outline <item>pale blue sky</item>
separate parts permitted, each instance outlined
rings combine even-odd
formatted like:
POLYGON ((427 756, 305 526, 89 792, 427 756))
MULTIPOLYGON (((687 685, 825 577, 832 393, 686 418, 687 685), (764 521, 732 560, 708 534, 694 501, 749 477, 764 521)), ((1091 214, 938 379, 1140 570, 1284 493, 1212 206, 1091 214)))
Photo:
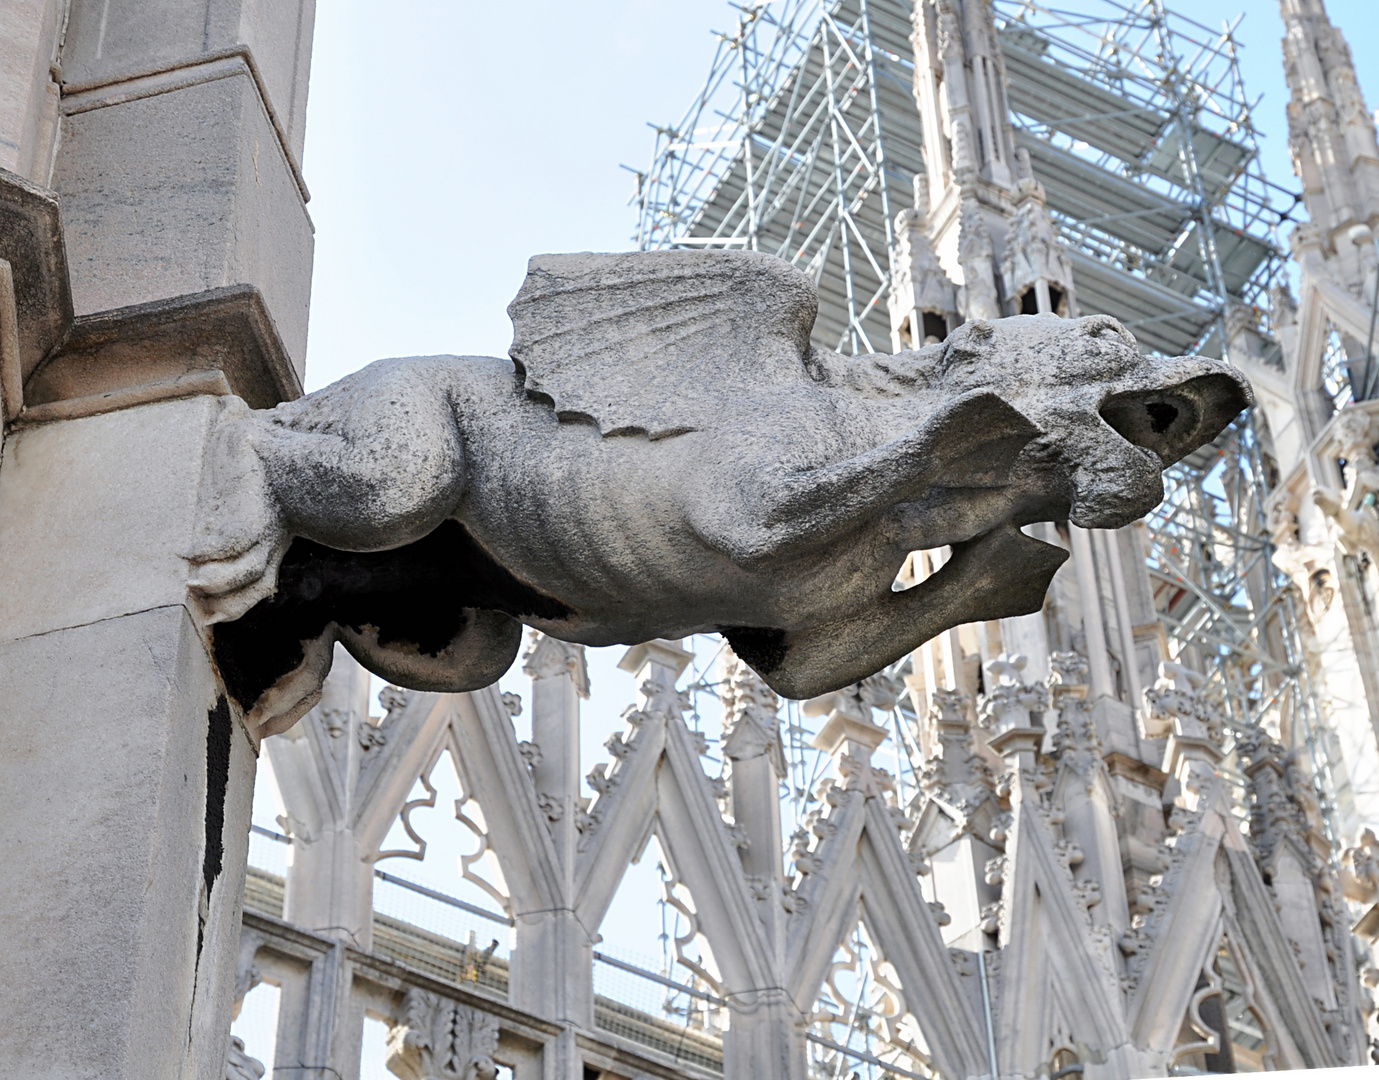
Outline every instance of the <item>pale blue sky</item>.
MULTIPOLYGON (((309 207, 318 232, 308 360, 308 384, 316 388, 379 357, 434 352, 504 354, 511 337, 504 307, 519 288, 528 256, 547 251, 627 249, 634 225, 632 176, 619 165, 645 166, 653 141, 647 122, 678 121, 706 72, 716 44, 710 30, 731 28, 737 14, 722 0, 478 3, 469 0, 336 0, 318 5, 304 170, 314 197, 309 207)), ((1258 115, 1269 176, 1291 185, 1282 108, 1286 97, 1279 58, 1282 23, 1274 0, 1194 0, 1173 5, 1212 27, 1244 11, 1242 64, 1250 91, 1266 95, 1258 115)), ((1360 79, 1372 107, 1379 103, 1371 59, 1379 45, 1379 5, 1372 0, 1329 0, 1331 17, 1346 32, 1360 60, 1360 79)))

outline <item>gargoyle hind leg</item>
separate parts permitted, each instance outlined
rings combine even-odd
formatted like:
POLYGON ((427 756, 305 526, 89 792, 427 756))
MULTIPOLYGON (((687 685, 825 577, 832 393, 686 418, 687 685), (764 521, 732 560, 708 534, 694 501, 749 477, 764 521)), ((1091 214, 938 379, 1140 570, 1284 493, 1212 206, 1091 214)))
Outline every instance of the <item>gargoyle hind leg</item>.
POLYGON ((443 357, 379 361, 319 392, 267 411, 251 411, 235 398, 227 402, 212 440, 202 492, 199 528, 187 557, 193 568, 189 587, 200 596, 210 622, 233 621, 274 590, 277 567, 293 535, 351 552, 393 548, 425 536, 453 511, 464 491, 466 474, 462 440, 448 387, 454 382, 456 360, 443 357))
POLYGON ((954 545, 952 558, 936 573, 906 592, 885 594, 879 601, 844 619, 797 633, 744 628, 723 628, 732 648, 780 695, 795 699, 806 699, 834 691, 868 677, 940 633, 962 623, 1010 617, 1039 611, 1053 575, 1069 555, 1063 549, 1032 539, 1008 523, 968 543, 954 545))

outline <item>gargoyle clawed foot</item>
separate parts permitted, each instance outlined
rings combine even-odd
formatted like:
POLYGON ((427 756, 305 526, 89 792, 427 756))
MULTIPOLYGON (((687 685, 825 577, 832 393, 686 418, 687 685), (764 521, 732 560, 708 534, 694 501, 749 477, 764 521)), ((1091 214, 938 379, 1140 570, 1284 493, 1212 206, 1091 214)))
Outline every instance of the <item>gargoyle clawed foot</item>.
POLYGON ((249 441, 251 411, 240 398, 226 398, 209 448, 196 532, 184 557, 192 567, 187 587, 198 600, 208 624, 235 621, 275 590, 277 568, 291 540, 270 487, 264 465, 249 441))

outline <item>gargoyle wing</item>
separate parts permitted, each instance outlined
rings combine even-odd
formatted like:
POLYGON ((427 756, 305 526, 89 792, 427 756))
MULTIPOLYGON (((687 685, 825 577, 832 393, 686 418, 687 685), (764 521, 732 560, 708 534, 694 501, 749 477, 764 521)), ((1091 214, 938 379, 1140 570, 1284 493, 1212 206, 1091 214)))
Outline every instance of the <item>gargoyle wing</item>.
POLYGON ((592 418, 603 435, 643 432, 653 439, 711 426, 727 402, 746 392, 807 380, 810 335, 817 311, 817 292, 807 276, 777 258, 754 252, 670 251, 621 254, 542 255, 530 259, 526 281, 508 310, 515 329, 510 355, 524 377, 527 393, 551 399, 559 416, 592 418))

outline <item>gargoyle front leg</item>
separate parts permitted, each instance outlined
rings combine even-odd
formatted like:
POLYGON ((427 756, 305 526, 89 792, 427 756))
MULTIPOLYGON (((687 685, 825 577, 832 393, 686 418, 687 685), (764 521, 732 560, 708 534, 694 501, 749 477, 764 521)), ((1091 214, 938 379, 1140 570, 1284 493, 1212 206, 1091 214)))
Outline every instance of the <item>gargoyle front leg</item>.
POLYGON ((214 434, 202 491, 199 529, 187 558, 194 565, 189 586, 202 598, 210 622, 233 621, 274 590, 277 566, 292 536, 301 536, 344 551, 372 551, 396 547, 424 537, 454 510, 464 491, 466 474, 462 440, 448 387, 455 381, 455 359, 444 357, 380 361, 308 397, 265 411, 250 411, 235 399, 227 404, 214 434))
POLYGON ((953 401, 915 431, 882 446, 839 463, 772 479, 756 478, 742 494, 742 506, 724 502, 697 515, 700 534, 744 568, 754 569, 776 557, 827 545, 899 503, 912 501, 933 487, 981 488, 1002 486, 1022 449, 1041 432, 1033 423, 991 391, 977 389, 953 401))
POLYGON ((1039 611, 1054 573, 1068 557, 1067 551, 1028 537, 1008 523, 968 543, 954 545, 951 559, 936 573, 906 592, 887 594, 848 617, 798 632, 736 627, 721 628, 730 645, 778 694, 802 700, 834 691, 870 676, 944 631, 962 623, 1011 617, 1039 611))

